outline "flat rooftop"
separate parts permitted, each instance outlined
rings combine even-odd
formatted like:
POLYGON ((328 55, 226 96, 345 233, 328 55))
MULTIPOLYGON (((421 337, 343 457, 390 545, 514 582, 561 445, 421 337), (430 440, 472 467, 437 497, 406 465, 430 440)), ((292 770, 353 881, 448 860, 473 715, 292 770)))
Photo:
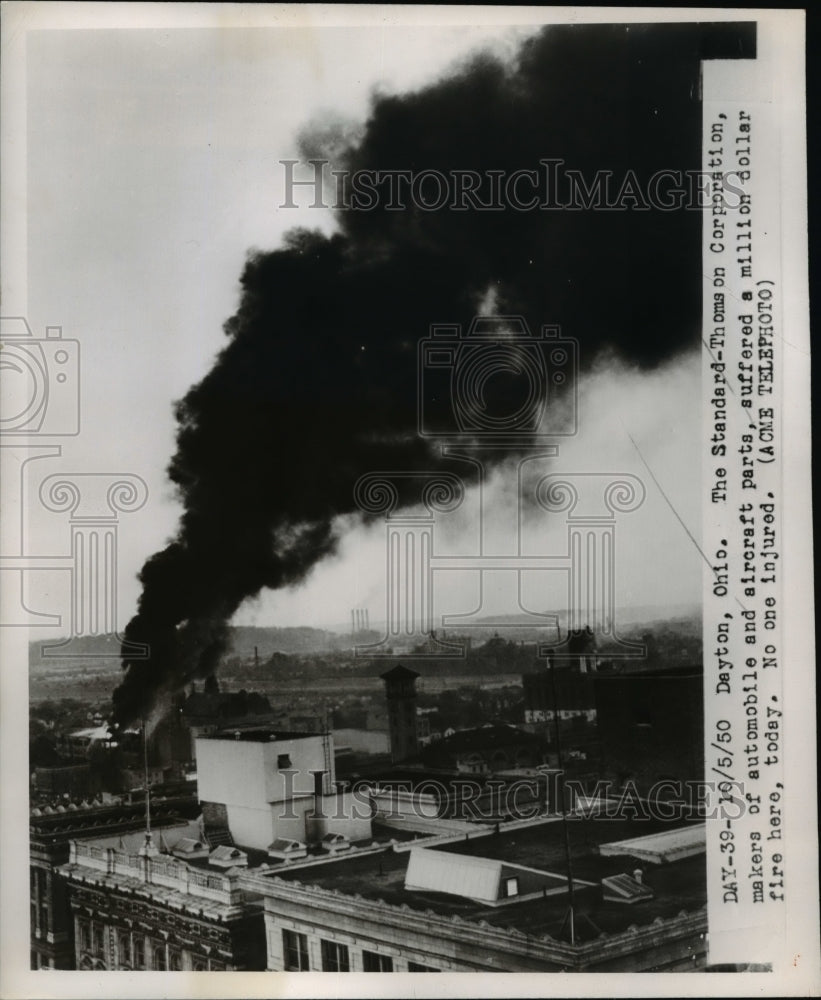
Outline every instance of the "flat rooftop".
POLYGON ((706 852, 706 825, 700 824, 687 826, 677 829, 667 830, 636 838, 601 845, 600 850, 603 855, 614 856, 628 855, 656 864, 678 860, 685 857, 706 852))
MULTIPOLYGON (((579 818, 568 820, 574 881, 581 880, 596 883, 589 887, 576 886, 575 899, 577 941, 594 940, 601 932, 609 934, 652 923, 655 918, 675 917, 681 910, 692 911, 706 905, 706 856, 693 856, 664 865, 651 865, 629 856, 604 857, 598 852, 599 845, 670 827, 661 823, 579 818), (644 871, 644 883, 654 890, 654 899, 630 905, 603 900, 600 883, 603 877, 631 872, 638 867, 644 871)), ((548 934, 558 937, 567 912, 568 898, 566 893, 496 907, 466 898, 438 892, 404 889, 409 852, 386 850, 359 856, 354 852, 323 865, 284 867, 271 873, 286 881, 292 880, 322 888, 424 911, 429 909, 446 916, 457 914, 462 918, 537 935, 548 934)), ((567 871, 562 819, 555 819, 516 829, 501 827, 498 833, 436 846, 435 850, 501 860, 565 876, 567 871)))
MULTIPOLYGON (((363 848, 380 847, 389 848, 392 840, 401 843, 421 839, 421 834, 384 825, 377 820, 372 820, 372 836, 367 839, 355 842, 356 850, 345 851, 341 856, 355 854, 363 848)), ((237 842, 236 847, 247 855, 249 870, 272 865, 278 866, 272 874, 279 874, 289 869, 293 862, 280 861, 269 857, 266 850, 247 847, 237 842)), ((211 872, 217 871, 215 867, 209 864, 209 858, 200 858, 186 859, 187 863, 193 867, 211 872)), ((308 859, 320 861, 328 858, 328 852, 321 849, 318 844, 308 847, 308 859)))
POLYGON ((197 739, 204 739, 230 741, 268 742, 285 741, 313 738, 323 735, 318 732, 294 731, 276 729, 270 726, 262 726, 258 723, 245 726, 239 725, 229 725, 213 733, 198 735, 197 739))

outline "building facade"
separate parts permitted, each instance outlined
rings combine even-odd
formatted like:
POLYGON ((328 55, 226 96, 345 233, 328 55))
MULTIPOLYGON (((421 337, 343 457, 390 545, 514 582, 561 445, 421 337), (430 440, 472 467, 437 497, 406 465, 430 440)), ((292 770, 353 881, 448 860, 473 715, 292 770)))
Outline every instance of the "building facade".
POLYGON ((434 838, 414 844, 400 844, 321 864, 307 860, 278 871, 248 871, 239 878, 243 886, 263 897, 268 971, 518 972, 607 971, 689 971, 703 968, 706 960, 706 891, 683 900, 675 889, 684 864, 697 873, 702 859, 689 859, 652 875, 642 901, 628 907, 605 892, 608 881, 629 878, 636 866, 631 858, 578 858, 585 879, 574 875, 576 935, 570 940, 567 928, 568 900, 566 878, 560 863, 560 824, 545 822, 518 826, 516 833, 434 838), (530 863, 522 865, 515 840, 530 863), (425 877, 431 855, 437 862, 425 877))
MULTIPOLYGON (((66 883, 57 870, 69 860, 70 842, 104 838, 115 844, 135 831, 142 831, 145 822, 143 805, 102 804, 78 806, 71 802, 68 808, 61 806, 61 811, 35 809, 32 813, 29 826, 31 967, 67 970, 75 967, 74 929, 66 883)), ((160 836, 163 829, 183 825, 198 813, 196 799, 184 798, 156 804, 154 822, 160 836)))
POLYGON ((200 871, 182 861, 166 855, 146 856, 74 841, 68 863, 60 870, 69 892, 74 927, 75 967, 81 970, 221 971, 262 969, 264 947, 262 906, 238 886, 237 869, 228 872, 200 871))
POLYGON ((275 841, 286 839, 315 844, 330 834, 342 834, 351 841, 367 839, 371 833, 371 812, 366 803, 354 801, 352 795, 336 788, 333 739, 330 733, 311 734, 259 729, 224 732, 197 739, 198 783, 206 836, 213 843, 234 843, 264 851, 275 841))

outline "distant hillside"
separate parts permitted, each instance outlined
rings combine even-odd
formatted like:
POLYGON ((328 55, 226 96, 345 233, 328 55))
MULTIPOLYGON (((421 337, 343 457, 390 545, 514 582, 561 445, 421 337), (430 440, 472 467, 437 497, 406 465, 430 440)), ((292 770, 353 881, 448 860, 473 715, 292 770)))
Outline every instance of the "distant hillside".
MULTIPOLYGON (((231 629, 231 646, 226 655, 252 658, 256 646, 261 660, 266 660, 277 652, 290 654, 330 652, 350 645, 350 640, 345 641, 333 632, 307 627, 286 628, 238 626, 231 629)), ((52 649, 47 655, 43 655, 42 646, 63 641, 59 639, 40 640, 29 643, 29 665, 33 668, 58 669, 62 667, 74 667, 87 660, 99 666, 104 664, 119 665, 120 657, 120 641, 115 635, 108 634, 99 636, 77 637, 64 650, 71 655, 60 655, 60 648, 52 649)))
MULTIPOLYGON (((378 674, 384 666, 375 660, 351 660, 351 636, 313 627, 265 627, 237 626, 231 628, 231 644, 224 657, 221 672, 229 674, 243 664, 243 669, 252 668, 256 650, 261 668, 269 675, 273 671, 284 677, 296 675, 306 669, 312 673, 335 675, 341 668, 353 675, 378 674), (313 662, 296 667, 289 657, 307 658, 313 662)), ((652 633, 655 653, 668 662, 695 662, 701 658, 701 609, 697 607, 674 608, 666 616, 655 607, 630 609, 617 618, 621 638, 636 642, 652 633)), ((494 672, 512 655, 512 645, 506 651, 497 667, 494 634, 504 644, 531 644, 546 639, 545 630, 532 627, 525 616, 511 615, 488 619, 488 625, 464 630, 473 642, 473 654, 465 660, 449 661, 448 672, 494 672)), ((59 674, 80 670, 115 674, 120 670, 120 642, 114 635, 77 638, 66 649, 71 655, 41 655, 42 641, 29 643, 29 663, 34 675, 59 674)), ((457 629, 446 629, 449 638, 457 638, 457 629)), ((368 635, 371 642, 378 639, 378 624, 375 632, 368 635)), ((561 632, 566 635, 566 624, 560 615, 561 632)), ((515 672, 522 668, 518 662, 507 669, 515 672)), ((599 652, 607 656, 606 643, 599 652)), ((446 664, 436 662, 438 671, 446 664)), ((513 656, 529 655, 523 651, 513 656)))
POLYGON ((67 642, 64 638, 33 641, 29 643, 29 666, 55 669, 62 667, 75 666, 86 659, 102 665, 108 661, 112 665, 120 663, 120 641, 115 635, 107 634, 99 636, 76 637, 69 646, 47 649, 58 643, 67 642))
POLYGON ((253 657, 256 646, 260 659, 267 660, 276 652, 285 653, 308 653, 333 651, 350 645, 350 638, 343 642, 341 637, 335 633, 327 630, 308 627, 288 627, 284 628, 270 627, 232 626, 231 654, 244 658, 253 657))
MULTIPOLYGON (((687 604, 671 605, 640 605, 617 608, 616 619, 619 626, 647 626, 664 622, 701 621, 702 613, 701 604, 687 604)), ((518 640, 534 641, 543 637, 543 628, 534 626, 532 616, 520 613, 513 613, 487 616, 476 620, 468 631, 477 643, 492 637, 495 631, 503 629, 506 637, 518 640)), ((568 612, 563 610, 558 612, 550 611, 541 612, 547 615, 555 615, 562 630, 567 628, 568 612)), ((371 628, 384 636, 387 623, 378 620, 371 622, 371 628)), ((341 636, 350 636, 350 625, 339 624, 332 629, 341 636)), ((455 635, 459 631, 457 627, 447 627, 444 632, 455 635)), ((439 635, 441 630, 437 625, 436 631, 439 635)))

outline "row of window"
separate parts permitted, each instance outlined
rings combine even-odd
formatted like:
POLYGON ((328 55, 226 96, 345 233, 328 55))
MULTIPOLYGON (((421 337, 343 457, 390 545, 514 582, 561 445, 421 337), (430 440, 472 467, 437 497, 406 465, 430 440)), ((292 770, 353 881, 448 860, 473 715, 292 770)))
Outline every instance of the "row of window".
POLYGON ((52 929, 49 917, 49 882, 46 871, 33 866, 30 869, 30 909, 31 931, 34 936, 38 937, 45 936, 52 929))
MULTIPOLYGON (((283 929, 284 971, 310 971, 307 934, 283 929)), ((337 942, 321 939, 320 948, 322 971, 339 972, 350 972, 350 956, 348 946, 337 942)), ((362 956, 364 972, 394 972, 393 961, 391 956, 363 949, 362 956)), ((438 969, 414 962, 408 962, 408 972, 438 972, 438 969)))
MULTIPOLYGON (((116 935, 117 945, 116 969, 122 969, 165 971, 182 971, 182 954, 180 949, 161 942, 147 940, 143 934, 119 930, 116 935)), ((93 921, 79 921, 80 950, 85 953, 83 961, 93 957, 99 959, 104 958, 104 928, 100 923, 93 921)), ((224 969, 224 964, 204 958, 193 957, 192 966, 193 971, 218 971, 224 969)))

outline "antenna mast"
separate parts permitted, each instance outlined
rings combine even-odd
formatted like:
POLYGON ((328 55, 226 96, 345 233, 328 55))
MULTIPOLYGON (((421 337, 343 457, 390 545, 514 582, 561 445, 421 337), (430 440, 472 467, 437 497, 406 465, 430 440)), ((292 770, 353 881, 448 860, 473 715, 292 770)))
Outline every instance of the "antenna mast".
POLYGON ((146 720, 143 718, 143 746, 144 768, 145 806, 145 842, 139 853, 147 858, 158 853, 153 841, 151 829, 150 796, 148 764, 147 733, 147 727, 146 720))
POLYGON ((568 890, 568 907, 563 926, 569 921, 570 937, 570 943, 575 946, 575 906, 570 839, 565 792, 564 769, 560 737, 559 714, 555 675, 554 655, 549 654, 548 659, 552 693, 557 761, 559 772, 558 787, 563 828, 568 890))

